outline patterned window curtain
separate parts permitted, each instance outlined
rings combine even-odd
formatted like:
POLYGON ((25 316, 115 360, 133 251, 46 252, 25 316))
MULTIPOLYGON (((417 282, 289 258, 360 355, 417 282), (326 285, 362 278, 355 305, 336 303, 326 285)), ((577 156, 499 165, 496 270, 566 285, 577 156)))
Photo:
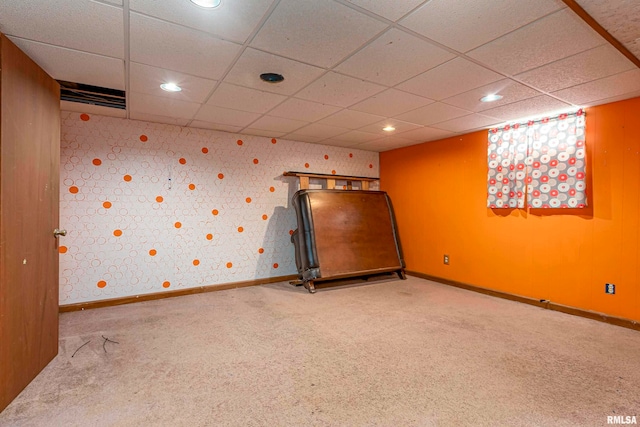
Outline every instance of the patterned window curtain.
POLYGON ((487 208, 524 208, 525 202, 529 208, 583 208, 587 206, 586 193, 585 126, 585 114, 582 109, 576 112, 524 123, 520 123, 489 130, 488 139, 488 183, 487 208))

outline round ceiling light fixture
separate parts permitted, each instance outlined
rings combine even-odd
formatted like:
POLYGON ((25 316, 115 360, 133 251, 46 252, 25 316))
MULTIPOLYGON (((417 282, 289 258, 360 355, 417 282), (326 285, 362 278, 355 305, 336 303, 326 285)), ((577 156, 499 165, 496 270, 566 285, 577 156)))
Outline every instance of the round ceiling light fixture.
POLYGON ((497 101, 503 98, 503 96, 496 94, 490 94, 485 96, 480 99, 481 102, 492 102, 497 101))
POLYGON ((181 87, 174 83, 170 82, 171 83, 164 83, 160 85, 161 89, 168 92, 179 92, 183 89, 181 87))
POLYGON ((211 9, 218 7, 221 3, 221 0, 190 0, 192 3, 196 5, 204 8, 211 9))
POLYGON ((260 75, 260 79, 266 82, 271 83, 278 83, 283 82, 284 78, 281 74, 273 73, 264 73, 260 75))
POLYGON ((384 126, 383 131, 389 132, 393 132, 392 131, 396 130, 396 128, 390 125, 384 126))

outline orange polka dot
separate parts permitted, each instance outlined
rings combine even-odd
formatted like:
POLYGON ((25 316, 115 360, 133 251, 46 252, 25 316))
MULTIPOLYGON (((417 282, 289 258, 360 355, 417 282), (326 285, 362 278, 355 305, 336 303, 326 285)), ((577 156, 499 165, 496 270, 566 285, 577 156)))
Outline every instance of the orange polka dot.
POLYGON ((196 266, 197 266, 201 263, 200 262, 198 259, 194 259, 193 261, 193 265, 196 266))
POLYGON ((102 280, 98 282, 97 283, 97 287, 102 288, 106 287, 107 284, 106 281, 102 280))
POLYGON ((139 140, 140 138, 140 141, 144 142, 148 141, 148 137, 147 136, 143 134, 144 135, 140 135, 139 140))
POLYGON ((371 164, 369 164, 369 168, 373 168, 373 165, 371 164))
POLYGON ((215 210, 212 210, 212 214, 215 216, 216 216, 220 213, 219 212, 217 209, 213 209, 215 210))
POLYGON ((267 220, 268 218, 269 217, 265 214, 263 214, 262 217, 263 220, 267 220))
POLYGON ((150 249, 152 250, 149 250, 149 255, 151 256, 155 256, 157 253, 158 252, 154 249, 150 249))
POLYGON ((238 146, 242 146, 243 145, 243 141, 241 140, 237 140, 237 144, 238 146))
POLYGON ((259 162, 260 161, 256 158, 254 158, 253 161, 253 163, 257 165, 259 162))
POLYGON ((67 253, 68 248, 65 246, 60 246, 58 249, 59 253, 62 254, 67 253))
POLYGON ((133 179, 132 178, 131 176, 127 174, 128 175, 124 175, 123 179, 125 180, 123 181, 129 182, 133 179))
POLYGON ((164 199, 163 198, 162 196, 157 196, 156 198, 156 202, 161 203, 162 203, 164 199))
POLYGON ((294 231, 295 230, 289 230, 289 235, 293 235, 294 231))
POLYGON ((272 144, 276 144, 277 142, 278 141, 274 138, 272 138, 271 141, 272 144))
POLYGON ((278 263, 274 263, 273 266, 273 268, 277 269, 279 266, 279 264, 278 263))
POLYGON ((238 227, 237 231, 241 233, 245 230, 244 229, 241 225, 240 227, 238 227))
POLYGON ((324 157, 325 160, 328 160, 329 158, 329 156, 325 154, 324 157))
POLYGON ((226 267, 228 268, 232 268, 233 264, 231 262, 227 262, 229 263, 226 263, 226 267))
POLYGON ((207 234, 206 237, 207 240, 211 240, 213 239, 213 235, 211 234, 207 234))
POLYGON ((168 281, 164 281, 166 282, 163 282, 162 286, 165 288, 169 288, 170 286, 170 282, 168 281))
POLYGON ((201 151, 202 151, 203 154, 207 154, 209 151, 207 147, 203 147, 201 151))
POLYGON ((90 116, 88 114, 84 114, 84 113, 80 115, 80 119, 83 121, 88 121, 90 120, 90 116))
POLYGON ((249 197, 248 197, 245 199, 246 203, 251 203, 252 201, 253 200, 249 197))
POLYGON ((108 201, 106 201, 103 203, 103 207, 106 209, 108 209, 112 207, 112 203, 108 201))
POLYGON ((117 229, 113 231, 113 235, 117 237, 119 237, 124 233, 119 229, 117 229))
POLYGON ((195 184, 191 183, 190 185, 189 183, 189 189, 191 190, 195 190, 196 187, 195 184))
POLYGON ((224 178, 224 174, 220 173, 219 172, 218 177, 219 179, 223 179, 224 178))
POLYGON ((263 248, 259 248, 258 251, 261 255, 262 254, 264 253, 264 249, 263 248))
POLYGON ((178 229, 182 227, 182 226, 181 222, 175 222, 174 226, 178 229))
POLYGON ((94 158, 92 162, 95 166, 99 166, 103 163, 102 162, 100 159, 96 158, 95 159, 94 158))
POLYGON ((349 157, 352 158, 353 157, 353 153, 349 153, 349 157))
POLYGON ((69 188, 69 192, 73 194, 79 193, 77 192, 79 191, 78 187, 74 186, 72 186, 69 188))
POLYGON ((309 168, 310 164, 309 166, 309 163, 305 163, 304 167, 307 168, 309 168))
POLYGON ((186 159, 184 158, 180 158, 179 161, 179 163, 184 165, 185 163, 186 165, 186 159))
POLYGON ((335 172, 337 171, 333 170, 330 172, 334 175, 337 173, 335 172))
POLYGON ((271 192, 275 192, 275 188, 273 186, 269 188, 270 193, 271 192))

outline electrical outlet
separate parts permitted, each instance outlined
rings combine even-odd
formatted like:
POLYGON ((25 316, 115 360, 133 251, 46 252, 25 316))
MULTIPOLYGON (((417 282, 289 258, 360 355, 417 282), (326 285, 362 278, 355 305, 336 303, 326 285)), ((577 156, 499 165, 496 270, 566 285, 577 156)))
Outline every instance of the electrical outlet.
POLYGON ((615 284, 607 283, 605 285, 605 293, 608 294, 615 294, 615 284))
POLYGON ((443 261, 445 265, 449 265, 449 255, 446 255, 445 253, 443 261))

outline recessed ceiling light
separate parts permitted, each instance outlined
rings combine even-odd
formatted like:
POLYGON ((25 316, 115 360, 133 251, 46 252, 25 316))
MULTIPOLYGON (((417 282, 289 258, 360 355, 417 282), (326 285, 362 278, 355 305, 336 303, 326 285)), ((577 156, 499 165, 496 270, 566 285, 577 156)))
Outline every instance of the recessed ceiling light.
POLYGON ((165 83, 160 85, 161 89, 165 91, 172 92, 178 92, 182 90, 182 88, 174 83, 165 83))
POLYGON ((389 132, 393 132, 392 131, 396 130, 396 128, 390 125, 384 126, 383 131, 389 132))
POLYGON ((493 102, 499 100, 503 98, 503 96, 496 94, 490 94, 485 96, 480 99, 481 102, 493 102))
POLYGON ((284 78, 281 74, 273 73, 264 73, 260 75, 260 79, 266 82, 271 83, 278 83, 283 82, 284 78))
POLYGON ((189 0, 193 3, 198 6, 205 8, 214 8, 218 7, 221 3, 221 0, 189 0))

